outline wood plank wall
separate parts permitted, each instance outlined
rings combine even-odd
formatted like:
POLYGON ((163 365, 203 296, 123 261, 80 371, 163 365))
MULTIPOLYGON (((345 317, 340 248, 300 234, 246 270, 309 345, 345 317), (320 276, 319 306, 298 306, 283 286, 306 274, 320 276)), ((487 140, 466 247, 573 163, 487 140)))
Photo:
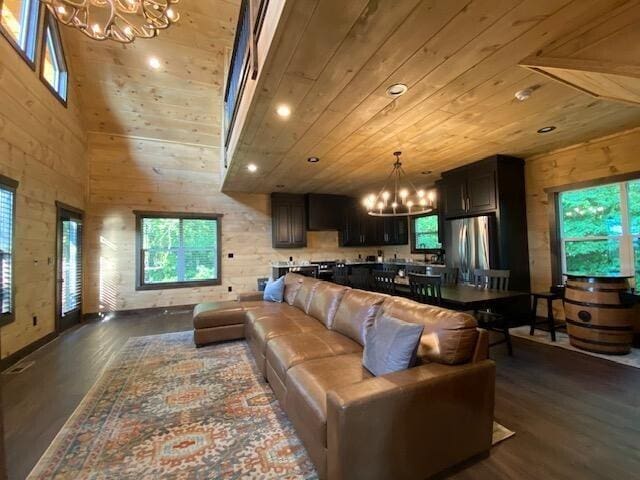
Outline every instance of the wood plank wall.
POLYGON ((3 358, 53 332, 55 328, 54 311, 55 240, 56 200, 81 208, 85 208, 86 162, 86 137, 78 107, 76 92, 70 86, 68 109, 59 103, 31 69, 4 39, 0 40, 0 173, 20 181, 16 208, 15 293, 16 320, 2 328, 0 334, 3 358), (33 324, 37 316, 37 325, 33 324))
POLYGON ((95 133, 88 133, 89 179, 89 214, 86 233, 86 253, 87 269, 84 311, 93 312, 191 304, 203 301, 235 298, 237 292, 255 290, 257 278, 270 275, 270 261, 294 259, 312 260, 356 257, 375 253, 375 249, 339 248, 337 232, 310 232, 306 249, 272 249, 271 244, 270 200, 268 195, 258 194, 228 195, 220 192, 220 148, 95 133), (213 287, 188 288, 148 291, 135 291, 135 226, 133 210, 222 213, 222 285, 213 287))
MULTIPOLYGON (((553 206, 549 204, 545 188, 562 186, 640 170, 640 129, 633 129, 628 131, 594 140, 544 154, 528 158, 525 165, 525 181, 527 201, 527 211, 529 254, 532 290, 548 290, 552 280, 552 272, 550 252, 549 219, 548 215, 553 206)), ((538 315, 543 314, 541 307, 538 315)), ((562 311, 556 312, 562 317, 562 311)))

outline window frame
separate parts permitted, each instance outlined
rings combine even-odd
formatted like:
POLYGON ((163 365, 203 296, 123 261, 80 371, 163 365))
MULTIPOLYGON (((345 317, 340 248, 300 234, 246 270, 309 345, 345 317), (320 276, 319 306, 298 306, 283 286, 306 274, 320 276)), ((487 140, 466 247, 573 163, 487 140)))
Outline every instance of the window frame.
MULTIPOLYGON (((550 207, 549 212, 551 263, 552 281, 554 285, 562 285, 565 272, 564 242, 569 241, 582 241, 615 239, 620 241, 620 256, 621 270, 625 267, 625 260, 633 268, 632 276, 635 277, 635 271, 633 245, 633 238, 640 238, 639 234, 631 234, 628 223, 628 202, 627 182, 640 180, 640 171, 616 175, 545 189, 550 207), (570 237, 562 238, 562 210, 560 202, 560 195, 565 192, 598 187, 620 183, 621 207, 621 220, 623 227, 623 231, 621 235, 583 237, 576 238, 570 237), (629 245, 625 245, 624 239, 629 239, 629 245)), ((625 276, 623 270, 619 275, 625 276)))
MULTIPOLYGON (((20 46, 12 36, 0 22, 0 35, 5 38, 12 47, 31 69, 31 70, 35 72, 37 63, 39 42, 41 34, 41 27, 42 7, 39 0, 28 0, 29 2, 33 2, 31 8, 34 8, 36 17, 33 28, 35 28, 35 32, 33 40, 34 46, 33 59, 30 59, 28 53, 20 47, 20 46)), ((0 0, 0 16, 4 4, 4 0, 0 0)))
POLYGON ((0 189, 1 189, 13 192, 12 213, 12 224, 11 247, 11 277, 10 281, 11 285, 11 308, 9 313, 0 313, 0 326, 4 326, 12 323, 15 319, 15 247, 16 243, 15 239, 16 235, 16 218, 17 190, 19 185, 18 181, 0 174, 0 189))
POLYGON ((443 252, 444 248, 442 245, 442 220, 439 212, 437 209, 428 213, 416 215, 412 215, 409 217, 410 223, 410 235, 411 254, 439 254, 443 252), (441 248, 429 249, 420 249, 416 247, 415 223, 419 218, 428 217, 430 216, 437 216, 438 234, 438 240, 441 244, 441 248))
MULTIPOLYGON (((45 8, 40 37, 40 46, 39 77, 41 81, 45 86, 64 107, 67 108, 69 85, 69 71, 63 44, 57 22, 50 12, 45 8), (44 76, 44 72, 45 54, 47 46, 47 38, 46 31, 48 27, 52 31, 53 53, 58 49, 63 63, 63 68, 58 70, 64 73, 65 77, 64 88, 64 97, 48 82, 44 76)), ((60 59, 55 58, 55 62, 59 63, 60 59)))
POLYGON ((136 291, 153 290, 161 290, 181 288, 189 288, 207 286, 219 286, 222 282, 222 269, 221 260, 222 256, 221 237, 221 223, 223 215, 216 213, 169 212, 147 211, 134 211, 135 218, 136 266, 136 291), (216 227, 217 245, 216 249, 217 265, 217 278, 208 280, 183 281, 162 283, 145 283, 144 278, 144 257, 142 253, 143 245, 143 240, 142 221, 147 218, 177 219, 182 220, 186 219, 207 220, 216 220, 216 227))

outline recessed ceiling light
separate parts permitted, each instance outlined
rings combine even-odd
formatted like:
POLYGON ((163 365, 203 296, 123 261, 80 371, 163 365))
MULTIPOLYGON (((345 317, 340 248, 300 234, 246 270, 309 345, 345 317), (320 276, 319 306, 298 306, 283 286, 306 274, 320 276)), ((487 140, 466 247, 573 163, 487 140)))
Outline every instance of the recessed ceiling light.
POLYGON ((248 171, 253 173, 257 171, 258 167, 255 164, 251 163, 252 164, 248 164, 247 167, 248 171))
POLYGON ((276 188, 281 189, 285 187, 286 186, 282 184, 278 184, 277 183, 276 188))
POLYGON ((530 98, 532 93, 533 93, 533 89, 531 88, 527 88, 516 92, 514 96, 515 96, 516 99, 520 101, 524 101, 530 98))
POLYGON ((319 162, 320 159, 318 157, 313 156, 311 157, 310 157, 306 160, 310 163, 315 163, 319 162))
POLYGON ((431 170, 426 170, 428 171, 422 171, 421 174, 424 175, 429 175, 433 173, 431 170))
POLYGON ((396 83, 396 84, 391 85, 387 88, 386 92, 389 97, 394 98, 398 97, 402 95, 407 92, 408 88, 405 84, 400 83, 396 83))
POLYGON ((291 114, 291 110, 289 106, 284 104, 279 104, 276 109, 276 113, 281 117, 284 118, 288 118, 291 114))
POLYGON ((160 60, 156 57, 150 57, 148 61, 149 66, 153 69, 156 70, 157 70, 161 67, 161 63, 160 60))
POLYGON ((536 132, 540 134, 547 133, 548 133, 556 129, 556 127, 554 126, 547 126, 542 128, 541 128, 536 132))

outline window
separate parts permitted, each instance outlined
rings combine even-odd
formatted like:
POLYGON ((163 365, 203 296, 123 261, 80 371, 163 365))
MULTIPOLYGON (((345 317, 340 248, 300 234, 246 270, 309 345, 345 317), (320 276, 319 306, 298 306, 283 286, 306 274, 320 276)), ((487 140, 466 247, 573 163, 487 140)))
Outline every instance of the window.
POLYGON ((54 17, 47 12, 45 18, 43 40, 40 77, 62 103, 66 105, 67 93, 67 69, 58 27, 54 17))
POLYGON ((438 225, 439 227, 439 218, 437 214, 432 214, 415 217, 412 217, 412 237, 411 241, 413 253, 428 252, 436 251, 442 248, 441 242, 439 240, 438 225))
POLYGON ((602 275, 635 275, 636 285, 640 285, 640 179, 588 188, 561 192, 558 198, 560 226, 560 245, 563 273, 602 275))
POLYGON ((185 287, 220 284, 220 223, 221 215, 211 214, 182 214, 143 212, 136 212, 136 218, 138 261, 137 289, 151 289, 185 287))
POLYGON ((0 174, 0 290, 0 323, 5 324, 11 322, 14 314, 13 287, 13 253, 15 209, 15 194, 19 183, 0 174))
POLYGON ((0 0, 0 30, 14 47, 29 64, 33 69, 35 66, 34 62, 36 51, 36 43, 38 28, 39 0, 0 0))

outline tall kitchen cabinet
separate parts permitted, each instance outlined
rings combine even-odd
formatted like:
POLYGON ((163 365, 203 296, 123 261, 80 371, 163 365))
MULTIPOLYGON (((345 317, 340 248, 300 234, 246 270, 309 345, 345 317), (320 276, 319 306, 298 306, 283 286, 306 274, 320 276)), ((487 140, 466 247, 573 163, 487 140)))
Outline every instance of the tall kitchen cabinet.
POLYGON ((271 193, 272 225, 272 244, 274 248, 299 248, 306 247, 307 243, 307 226, 305 196, 296 194, 271 193))
POLYGON ((528 291, 530 287, 529 264, 524 173, 524 160, 518 158, 501 155, 495 155, 469 165, 445 172, 438 184, 441 200, 440 211, 444 218, 445 237, 445 256, 447 252, 447 240, 449 236, 446 232, 450 220, 483 215, 487 215, 492 218, 493 231, 491 237, 494 262, 494 268, 511 270, 510 289, 528 291))

